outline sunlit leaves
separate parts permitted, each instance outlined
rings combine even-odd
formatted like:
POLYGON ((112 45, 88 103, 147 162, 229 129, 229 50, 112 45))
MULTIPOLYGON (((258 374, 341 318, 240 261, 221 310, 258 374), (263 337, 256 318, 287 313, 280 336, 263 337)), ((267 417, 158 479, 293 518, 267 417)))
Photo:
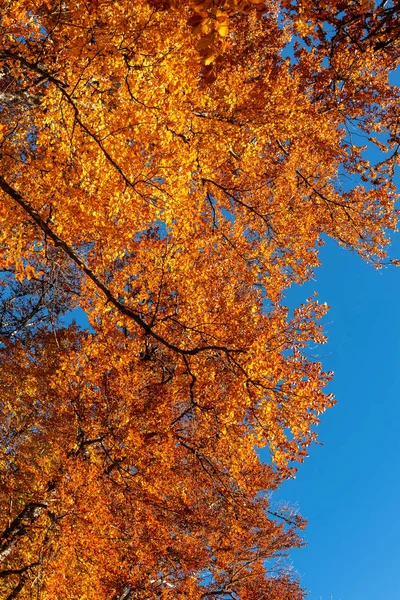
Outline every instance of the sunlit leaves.
POLYGON ((195 600, 230 594, 245 600, 259 597, 301 599, 304 593, 278 568, 278 577, 266 570, 273 558, 301 542, 292 529, 301 523, 296 515, 273 511, 266 495, 305 458, 321 414, 334 400, 324 389, 331 376, 313 354, 315 345, 326 341, 320 322, 328 308, 313 298, 290 314, 283 302, 287 288, 310 279, 319 262, 318 249, 327 235, 376 264, 384 261, 389 232, 396 227, 394 167, 398 159, 398 90, 388 82, 388 72, 398 63, 397 17, 392 4, 365 14, 353 4, 342 11, 341 3, 228 1, 50 2, 19 1, 5 5, 0 53, 1 149, 0 197, 2 289, 13 282, 2 298, 1 455, 1 505, 4 559, 1 594, 42 599, 186 597, 195 600), (60 329, 60 316, 77 305, 86 313, 91 330, 60 329), (376 165, 367 160, 357 136, 362 129, 383 154, 376 165), (272 464, 261 465, 255 448, 268 448, 272 464))

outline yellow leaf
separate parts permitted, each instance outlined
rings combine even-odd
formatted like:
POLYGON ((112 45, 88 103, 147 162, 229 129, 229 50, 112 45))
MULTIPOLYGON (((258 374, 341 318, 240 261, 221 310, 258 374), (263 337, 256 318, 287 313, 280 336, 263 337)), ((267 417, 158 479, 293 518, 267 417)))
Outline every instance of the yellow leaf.
POLYGON ((209 65, 214 61, 215 57, 215 55, 213 54, 211 55, 206 58, 205 57, 204 63, 205 65, 209 65))
POLYGON ((222 25, 217 28, 217 30, 218 32, 221 37, 226 37, 229 31, 228 26, 226 25, 222 25))

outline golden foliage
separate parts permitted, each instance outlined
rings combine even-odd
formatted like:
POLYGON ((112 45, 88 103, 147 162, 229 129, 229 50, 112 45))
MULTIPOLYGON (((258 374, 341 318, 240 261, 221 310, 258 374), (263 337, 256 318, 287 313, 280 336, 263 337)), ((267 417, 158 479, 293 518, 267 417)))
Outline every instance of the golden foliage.
POLYGON ((399 61, 398 13, 394 4, 375 9, 372 5, 276 0, 270 2, 78 1, 4 2, 0 50, 0 266, 22 284, 46 278, 50 266, 69 273, 71 303, 86 311, 91 329, 83 334, 75 328, 35 329, 23 339, 3 337, 0 387, 1 483, 0 593, 6 598, 66 599, 181 598, 302 599, 299 584, 283 573, 273 574, 274 557, 301 542, 295 529, 304 524, 298 516, 272 510, 267 493, 293 472, 293 463, 304 459, 320 415, 334 400, 322 390, 330 377, 308 354, 309 344, 325 342, 319 320, 328 309, 312 298, 290 316, 282 295, 290 285, 308 280, 319 263, 318 249, 326 235, 378 265, 385 259, 388 231, 396 229, 395 193, 392 178, 398 147, 398 90, 387 77, 399 61), (386 155, 372 165, 345 131, 354 121, 386 155), (255 448, 267 447, 271 454, 271 465, 261 464, 255 448), (347 173, 357 180, 354 186, 341 183, 347 173), (293 51, 284 57, 293 35, 293 51))

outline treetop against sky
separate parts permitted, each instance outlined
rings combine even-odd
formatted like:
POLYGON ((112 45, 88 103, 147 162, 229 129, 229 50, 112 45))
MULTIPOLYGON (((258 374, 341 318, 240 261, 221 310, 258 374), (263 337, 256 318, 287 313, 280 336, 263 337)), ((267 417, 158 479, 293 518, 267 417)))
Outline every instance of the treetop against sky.
POLYGON ((305 522, 290 509, 276 512, 268 497, 305 457, 321 415, 335 400, 323 389, 331 377, 310 353, 310 345, 326 341, 319 321, 328 309, 313 297, 289 314, 282 296, 294 283, 308 282, 319 263, 319 249, 327 236, 376 265, 387 261, 386 248, 397 221, 394 169, 398 159, 398 88, 388 80, 399 59, 399 14, 395 3, 351 2, 188 2, 148 1, 28 2, 10 0, 2 5, 0 55, 0 204, 1 332, 0 469, 1 476, 0 589, 5 598, 67 599, 178 598, 302 599, 305 593, 280 562, 281 554, 302 543, 299 533, 305 522), (62 315, 78 307, 86 313, 90 329, 62 326, 62 315), (353 133, 355 128, 376 151, 369 161, 353 133), (269 464, 260 462, 257 447, 269 450, 269 464))

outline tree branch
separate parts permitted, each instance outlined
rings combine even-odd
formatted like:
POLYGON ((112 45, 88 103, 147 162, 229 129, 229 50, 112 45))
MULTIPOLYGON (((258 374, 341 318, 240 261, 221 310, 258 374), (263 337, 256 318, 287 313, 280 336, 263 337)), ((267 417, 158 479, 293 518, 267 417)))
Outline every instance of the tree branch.
POLYGON ((54 232, 49 225, 40 215, 37 210, 0 176, 0 188, 20 206, 31 218, 47 237, 51 239, 56 247, 58 247, 68 255, 81 271, 85 273, 87 276, 103 294, 109 303, 117 309, 119 313, 134 321, 146 334, 152 337, 171 350, 183 355, 195 355, 205 351, 221 351, 227 354, 234 353, 245 353, 244 349, 230 349, 225 346, 213 345, 197 346, 190 349, 183 348, 170 342, 154 331, 152 327, 136 312, 119 301, 115 297, 107 287, 70 245, 69 245, 54 232))

